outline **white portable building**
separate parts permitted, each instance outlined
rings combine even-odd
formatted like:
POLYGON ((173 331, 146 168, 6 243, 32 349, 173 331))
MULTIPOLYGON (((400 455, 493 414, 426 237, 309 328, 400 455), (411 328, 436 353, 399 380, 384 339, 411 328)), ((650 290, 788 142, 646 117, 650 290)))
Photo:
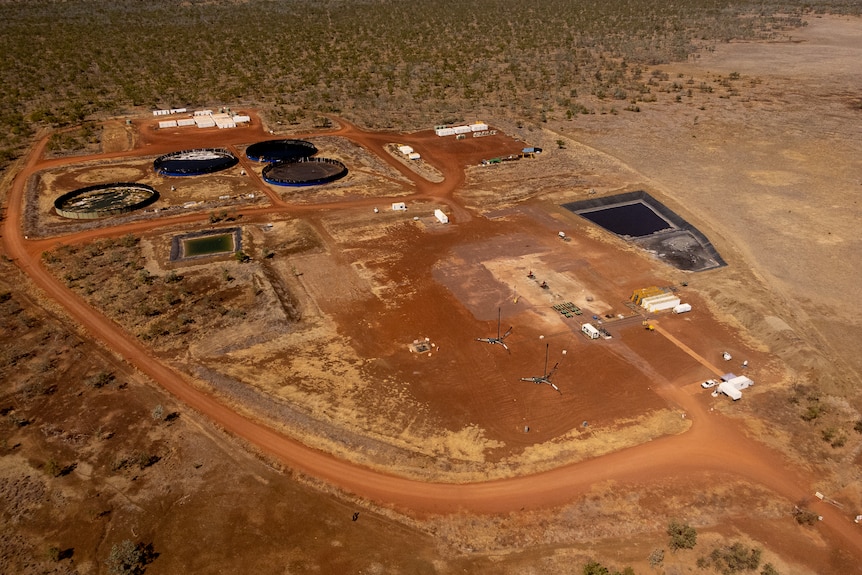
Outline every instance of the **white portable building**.
POLYGON ((170 112, 171 114, 175 114, 186 113, 187 109, 185 108, 178 108, 174 109, 171 109, 170 112))
POLYGON ((412 147, 408 145, 399 145, 398 150, 404 155, 408 155, 412 153, 414 151, 412 147))
POLYGON ((195 120, 192 118, 183 118, 185 119, 180 119, 176 121, 178 127, 179 126, 191 126, 195 125, 195 120))
POLYGON ((679 298, 672 294, 663 294, 646 298, 641 301, 641 306, 651 313, 671 309, 680 304, 680 298, 679 298))
POLYGON ((437 128, 435 131, 436 135, 441 137, 454 135, 455 133, 454 129, 450 127, 446 127, 444 128, 437 128))
POLYGON ((159 121, 159 128, 161 129, 175 127, 178 125, 176 120, 167 120, 163 121, 159 121))
POLYGON ((395 211, 406 211, 407 208, 405 203, 403 202, 395 202, 397 203, 392 203, 392 210, 395 211))
POLYGON ((741 398, 742 394, 740 390, 735 387, 727 381, 723 381, 723 382, 719 384, 718 391, 724 394, 730 398, 735 401, 741 398))
POLYGON ((457 134, 464 134, 469 133, 472 131, 469 125, 462 125, 460 126, 456 126, 452 128, 454 133, 457 134))
POLYGON ((691 311, 692 308, 690 304, 686 303, 681 303, 673 308, 673 312, 677 314, 684 313, 691 311))
POLYGON ((599 330, 589 323, 587 323, 582 325, 581 330, 588 338, 593 339, 597 339, 601 336, 599 330))
POLYGON ((488 124, 482 123, 475 123, 470 125, 471 132, 487 131, 489 128, 488 124))
POLYGON ((216 126, 221 129, 228 128, 235 128, 236 125, 232 118, 229 114, 222 113, 212 115, 213 122, 214 121, 216 126))
POLYGON ((447 224, 449 223, 449 219, 447 215, 440 209, 435 209, 434 214, 438 221, 443 224, 447 224))
POLYGON ((740 390, 746 389, 754 384, 753 380, 745 376, 736 376, 726 381, 726 383, 732 385, 735 389, 740 390))
POLYGON ((680 299, 676 297, 666 301, 657 302, 653 304, 648 308, 650 313, 667 310, 670 310, 680 304, 680 299))
POLYGON ((194 111, 193 115, 196 116, 210 116, 213 114, 212 110, 196 110, 198 111, 194 111))
POLYGON ((196 115, 194 119, 195 123, 198 128, 208 128, 213 127, 216 125, 211 115, 196 115))
POLYGON ((251 120, 250 116, 246 115, 233 115, 233 120, 236 124, 249 123, 251 120))
POLYGON ((413 160, 419 160, 421 157, 419 153, 415 152, 412 152, 407 155, 408 159, 413 160))
POLYGON ((648 308, 650 304, 654 302, 661 301, 675 297, 672 293, 664 292, 656 294, 641 298, 639 303, 644 309, 648 308))

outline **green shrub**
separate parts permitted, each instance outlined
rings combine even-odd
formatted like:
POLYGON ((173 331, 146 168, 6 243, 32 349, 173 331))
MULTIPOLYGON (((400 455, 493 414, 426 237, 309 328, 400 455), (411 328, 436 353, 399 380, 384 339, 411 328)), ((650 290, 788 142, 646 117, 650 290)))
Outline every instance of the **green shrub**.
POLYGON ((669 546, 672 551, 680 549, 691 549, 695 547, 697 540, 697 533, 694 528, 686 524, 674 520, 670 522, 666 533, 670 536, 669 546))

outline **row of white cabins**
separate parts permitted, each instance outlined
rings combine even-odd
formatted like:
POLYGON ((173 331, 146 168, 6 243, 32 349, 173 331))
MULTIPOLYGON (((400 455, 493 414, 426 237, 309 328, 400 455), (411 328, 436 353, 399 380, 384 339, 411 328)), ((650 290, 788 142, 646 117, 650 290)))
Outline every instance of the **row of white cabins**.
MULTIPOLYGON (((193 112, 192 116, 183 118, 159 121, 159 129, 195 126, 199 128, 205 128, 218 127, 219 129, 234 128, 238 125, 250 122, 251 118, 247 115, 238 115, 225 112, 215 113, 211 110, 198 110, 193 112)), ((187 114, 187 108, 177 108, 173 109, 154 110, 153 115, 157 117, 181 114, 187 114)))

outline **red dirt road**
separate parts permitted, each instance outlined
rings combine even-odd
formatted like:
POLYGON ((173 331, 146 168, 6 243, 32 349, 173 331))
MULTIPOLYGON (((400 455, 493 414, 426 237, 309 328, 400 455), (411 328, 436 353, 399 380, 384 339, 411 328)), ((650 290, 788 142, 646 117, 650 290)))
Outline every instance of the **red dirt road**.
MULTIPOLYGON (((720 474, 757 483, 794 503, 813 499, 812 479, 793 467, 779 454, 749 439, 732 421, 708 411, 701 400, 684 389, 667 384, 656 391, 670 404, 678 407, 692 423, 688 432, 664 438, 587 461, 530 476, 471 484, 424 483, 359 467, 308 447, 240 415, 192 385, 186 378, 158 360, 136 339, 69 290, 40 264, 40 254, 59 239, 25 240, 22 230, 24 186, 30 175, 49 164, 40 160, 47 138, 38 144, 10 190, 3 232, 4 250, 48 297, 60 305, 93 336, 191 408, 211 419, 215 424, 275 458, 296 471, 321 480, 347 492, 416 515, 453 513, 460 510, 487 513, 550 507, 569 502, 587 492, 596 482, 611 481, 627 486, 699 474, 720 474)), ((445 179, 439 185, 421 179, 383 150, 384 145, 393 141, 394 135, 363 132, 345 122, 336 133, 366 148, 415 182, 418 190, 413 199, 431 197, 449 204, 455 221, 471 219, 471 214, 454 200, 452 194, 464 180, 464 158, 442 148, 427 148, 423 135, 398 135, 398 141, 413 145, 428 162, 443 172, 445 179)), ((862 530, 837 509, 815 502, 814 507, 824 518, 821 527, 841 541, 838 545, 857 556, 862 563, 862 530)), ((144 222, 62 237, 62 242, 73 243, 108 235, 121 235, 185 221, 202 221, 206 216, 201 214, 144 222)), ((243 215, 313 211, 335 206, 319 205, 299 207, 286 205, 273 193, 269 193, 273 206, 242 211, 243 215)), ((134 151, 138 155, 172 147, 163 143, 134 151)), ((352 206, 380 203, 381 198, 348 203, 352 206)), ((238 142, 220 141, 221 145, 232 145, 238 142)), ((213 138, 231 131, 218 131, 213 138)), ((238 135, 249 138, 248 131, 238 135)))

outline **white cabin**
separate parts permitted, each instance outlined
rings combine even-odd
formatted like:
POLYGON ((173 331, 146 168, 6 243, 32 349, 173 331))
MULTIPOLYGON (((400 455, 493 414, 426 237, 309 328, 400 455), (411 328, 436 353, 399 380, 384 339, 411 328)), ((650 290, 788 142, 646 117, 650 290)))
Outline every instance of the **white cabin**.
POLYGON ((601 336, 599 330, 589 323, 587 323, 582 325, 581 330, 589 339, 597 339, 601 336))

